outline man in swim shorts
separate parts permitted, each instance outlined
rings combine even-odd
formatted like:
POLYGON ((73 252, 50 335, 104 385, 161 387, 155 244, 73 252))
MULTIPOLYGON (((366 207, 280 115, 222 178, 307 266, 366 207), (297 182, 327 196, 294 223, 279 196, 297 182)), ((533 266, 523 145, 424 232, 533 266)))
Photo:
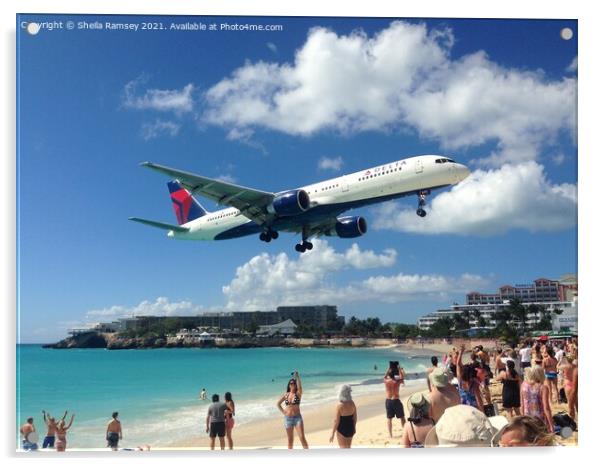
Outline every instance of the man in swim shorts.
POLYGON ((392 438, 392 419, 395 417, 401 420, 402 429, 405 423, 405 418, 403 406, 399 397, 399 392, 400 386, 403 380, 399 374, 399 369, 396 367, 390 367, 387 371, 383 380, 385 385, 386 399, 385 404, 387 420, 387 426, 390 438, 392 438))
POLYGON ((118 443, 121 438, 122 440, 122 429, 120 421, 118 419, 118 412, 113 412, 111 421, 108 423, 106 433, 107 446, 111 448, 113 451, 117 451, 118 447, 118 443))
POLYGON ((219 437, 221 451, 225 449, 225 439, 224 439, 226 430, 225 419, 225 413, 227 409, 227 405, 223 402, 220 402, 218 393, 217 394, 212 395, 212 404, 209 406, 206 419, 206 431, 210 436, 210 446, 211 450, 215 450, 215 438, 219 437))
POLYGON ((38 446, 36 442, 32 440, 36 431, 34 424, 34 420, 31 416, 20 428, 20 432, 22 436, 22 448, 25 450, 37 450, 38 446))

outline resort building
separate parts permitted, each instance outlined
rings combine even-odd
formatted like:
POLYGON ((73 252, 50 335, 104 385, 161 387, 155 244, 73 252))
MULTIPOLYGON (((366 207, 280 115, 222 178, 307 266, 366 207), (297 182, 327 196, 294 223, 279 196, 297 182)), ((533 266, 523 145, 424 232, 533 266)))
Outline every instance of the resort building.
MULTIPOLYGON (((499 313, 510 308, 510 300, 517 299, 528 308, 531 304, 542 308, 546 311, 551 313, 553 325, 557 328, 566 327, 576 332, 577 324, 577 312, 578 288, 577 277, 571 273, 558 280, 552 280, 541 278, 534 281, 532 285, 505 285, 499 288, 499 292, 494 294, 487 294, 476 292, 471 292, 466 295, 466 305, 454 304, 448 309, 441 309, 419 318, 417 324, 420 330, 428 330, 435 322, 444 317, 449 317, 453 319, 456 314, 468 318, 471 331, 478 328, 491 329, 498 325, 499 313)), ((529 327, 539 322, 540 316, 538 312, 528 313, 525 324, 529 327)))

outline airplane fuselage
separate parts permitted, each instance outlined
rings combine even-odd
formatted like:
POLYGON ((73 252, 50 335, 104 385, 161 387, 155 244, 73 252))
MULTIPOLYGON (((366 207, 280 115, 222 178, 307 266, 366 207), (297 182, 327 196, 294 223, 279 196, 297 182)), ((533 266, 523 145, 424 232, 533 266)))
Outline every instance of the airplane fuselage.
MULTIPOLYGON (((347 210, 419 193, 456 184, 468 176, 469 172, 466 167, 448 158, 436 155, 424 155, 404 159, 301 187, 309 195, 310 208, 304 212, 293 216, 275 217, 270 228, 275 231, 293 228, 325 219, 335 217, 347 210)), ((206 215, 184 224, 188 231, 169 231, 168 236, 175 239, 200 240, 215 240, 228 239, 260 233, 263 229, 260 225, 241 214, 239 209, 230 207, 206 215)))

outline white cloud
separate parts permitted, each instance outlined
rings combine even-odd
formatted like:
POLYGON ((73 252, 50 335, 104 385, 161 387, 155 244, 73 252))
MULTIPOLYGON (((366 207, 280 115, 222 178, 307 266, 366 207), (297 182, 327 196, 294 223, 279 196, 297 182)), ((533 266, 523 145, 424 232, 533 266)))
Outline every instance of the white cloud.
POLYGON ((86 313, 86 318, 91 319, 97 318, 108 319, 114 319, 133 316, 173 316, 196 315, 207 310, 202 306, 196 305, 189 301, 171 302, 165 297, 159 297, 153 302, 144 300, 136 306, 132 307, 128 307, 117 305, 102 309, 95 310, 91 310, 86 313))
POLYGON ((491 61, 483 51, 452 60, 449 55, 455 39, 450 29, 428 30, 424 24, 411 24, 397 21, 371 37, 359 30, 342 36, 324 28, 310 29, 307 40, 297 52, 293 63, 248 62, 204 93, 207 107, 204 117, 208 122, 247 133, 261 127, 296 135, 310 135, 325 129, 333 129, 344 133, 371 130, 405 130, 409 127, 424 137, 438 140, 448 149, 459 149, 492 142, 498 145, 485 162, 498 167, 508 161, 517 162, 536 159, 542 147, 553 142, 561 131, 574 131, 576 111, 576 79, 570 78, 554 81, 540 73, 504 68, 491 61))
POLYGON ((222 174, 215 178, 218 180, 223 181, 229 183, 236 183, 236 181, 237 181, 235 177, 229 174, 222 174))
POLYGON ((174 137, 179 133, 181 126, 180 125, 171 121, 156 120, 151 123, 145 123, 142 125, 141 132, 143 139, 148 141, 149 140, 154 139, 163 135, 174 137))
POLYGON ((410 275, 378 276, 339 287, 330 280, 333 273, 347 268, 362 269, 389 267, 395 263, 397 255, 396 250, 388 249, 379 254, 369 250, 361 250, 356 243, 342 253, 336 252, 325 240, 315 240, 313 250, 291 259, 287 254, 270 255, 266 253, 255 256, 237 269, 235 278, 223 288, 228 308, 245 309, 268 309, 280 305, 307 304, 318 302, 342 303, 363 301, 394 302, 416 299, 420 297, 443 297, 452 292, 464 292, 486 284, 485 280, 477 276, 465 274, 458 279, 436 275, 410 275))
POLYGON ((456 234, 488 236, 502 234, 511 229, 523 229, 531 232, 560 230, 572 227, 576 224, 577 188, 576 184, 552 184, 545 176, 543 167, 535 162, 528 162, 518 165, 507 165, 495 170, 476 170, 465 180, 448 191, 436 196, 427 207, 428 215, 422 219, 415 214, 415 208, 402 207, 397 203, 387 203, 375 209, 376 215, 374 225, 375 229, 390 229, 399 231, 426 234, 452 233, 456 234))
POLYGON ((319 159, 318 165, 319 170, 329 170, 338 171, 342 168, 343 164, 343 160, 341 156, 338 156, 333 158, 323 157, 319 159))
POLYGON ((123 107, 139 110, 152 110, 164 112, 170 111, 179 114, 192 111, 193 107, 193 100, 192 95, 194 88, 193 84, 188 84, 180 90, 147 89, 140 96, 137 89, 148 80, 143 76, 126 83, 124 91, 123 107))
POLYGON ((577 71, 578 69, 578 58, 579 57, 575 56, 571 63, 566 69, 567 72, 573 73, 577 71))

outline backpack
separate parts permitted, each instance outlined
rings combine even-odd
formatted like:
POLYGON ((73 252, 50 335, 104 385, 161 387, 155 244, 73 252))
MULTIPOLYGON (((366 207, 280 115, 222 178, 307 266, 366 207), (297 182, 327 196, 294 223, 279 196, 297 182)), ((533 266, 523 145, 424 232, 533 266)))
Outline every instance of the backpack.
POLYGON ((574 420, 565 412, 559 412, 553 416, 553 423, 561 428, 565 427, 569 427, 571 430, 575 431, 577 430, 577 426, 574 420))

